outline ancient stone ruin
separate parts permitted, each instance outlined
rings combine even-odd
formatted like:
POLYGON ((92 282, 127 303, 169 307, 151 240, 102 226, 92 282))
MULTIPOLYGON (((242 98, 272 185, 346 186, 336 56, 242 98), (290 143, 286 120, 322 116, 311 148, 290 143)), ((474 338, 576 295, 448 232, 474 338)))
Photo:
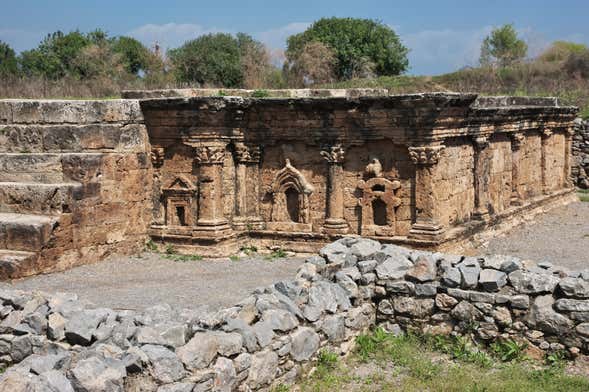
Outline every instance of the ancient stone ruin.
POLYGON ((149 98, 102 101, 0 100, 0 277, 13 278, 93 262, 113 253, 133 253, 142 247, 148 237, 162 246, 171 244, 179 251, 211 256, 228 256, 246 245, 310 252, 342 236, 356 235, 425 249, 454 250, 478 233, 513 224, 523 217, 575 199, 571 177, 572 139, 577 108, 562 106, 553 98, 479 97, 474 94, 437 93, 389 96, 374 90, 286 90, 266 98, 214 96, 203 97, 196 89, 182 92, 129 92, 126 96, 149 98))

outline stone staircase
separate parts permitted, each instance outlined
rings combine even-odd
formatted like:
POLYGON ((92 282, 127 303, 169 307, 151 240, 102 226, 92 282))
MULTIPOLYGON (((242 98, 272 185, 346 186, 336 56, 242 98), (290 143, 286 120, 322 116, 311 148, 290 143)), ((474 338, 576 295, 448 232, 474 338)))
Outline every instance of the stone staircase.
POLYGON ((130 100, 71 101, 45 100, 0 100, 0 280, 18 278, 34 274, 66 269, 78 265, 95 262, 113 253, 124 254, 134 252, 146 237, 148 211, 145 207, 151 185, 149 146, 139 102, 130 100))
POLYGON ((41 265, 47 266, 41 259, 44 252, 72 239, 63 237, 69 233, 57 230, 62 222, 71 222, 77 208, 77 204, 86 196, 85 186, 70 176, 64 163, 69 162, 74 157, 79 161, 94 160, 101 154, 67 153, 0 153, 0 278, 10 279, 36 273, 41 265))

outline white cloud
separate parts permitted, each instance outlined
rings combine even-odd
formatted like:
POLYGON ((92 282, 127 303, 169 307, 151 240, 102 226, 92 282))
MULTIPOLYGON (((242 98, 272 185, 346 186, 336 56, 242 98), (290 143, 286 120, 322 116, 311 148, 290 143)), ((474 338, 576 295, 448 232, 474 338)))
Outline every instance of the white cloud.
POLYGON ((489 25, 483 28, 472 30, 456 30, 452 29, 434 30, 426 30, 414 33, 400 34, 403 43, 410 49, 409 58, 411 74, 436 74, 440 73, 451 72, 466 66, 473 66, 477 64, 480 53, 480 47, 484 38, 492 29, 489 25))
POLYGON ((311 24, 307 22, 294 22, 277 28, 259 32, 256 32, 252 34, 254 37, 264 43, 270 48, 276 49, 277 48, 285 48, 288 36, 302 32, 307 29, 311 24))
POLYGON ((156 41, 164 49, 174 48, 180 46, 189 40, 194 39, 201 35, 211 33, 224 31, 221 29, 209 28, 196 24, 186 24, 169 23, 165 24, 146 24, 131 31, 127 34, 139 40, 150 48, 156 41))

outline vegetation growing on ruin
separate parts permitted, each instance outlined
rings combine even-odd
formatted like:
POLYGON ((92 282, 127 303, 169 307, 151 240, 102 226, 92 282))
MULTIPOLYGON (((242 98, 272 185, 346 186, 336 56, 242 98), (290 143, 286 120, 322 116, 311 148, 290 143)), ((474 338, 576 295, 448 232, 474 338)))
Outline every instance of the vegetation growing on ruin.
POLYGON ((394 30, 378 21, 354 18, 324 18, 315 22, 305 31, 288 38, 284 66, 272 61, 269 49, 247 34, 239 33, 234 35, 221 33, 203 35, 167 52, 161 51, 158 45, 149 48, 133 38, 124 36, 110 37, 101 29, 85 33, 78 31, 66 33, 58 31, 46 36, 36 48, 18 54, 7 44, 0 41, 0 98, 117 98, 123 89, 152 89, 194 87, 241 88, 255 89, 254 97, 265 98, 268 89, 309 87, 328 88, 349 88, 372 87, 386 88, 392 93, 413 93, 427 91, 476 92, 489 95, 559 96, 562 103, 580 106, 582 117, 589 117, 589 48, 580 43, 557 41, 535 58, 526 58, 527 46, 512 25, 499 26, 482 43, 480 66, 465 68, 452 73, 434 76, 409 76, 402 74, 410 68, 407 58, 408 49, 394 30))
POLYGON ((484 350, 477 346, 467 338, 459 337, 405 335, 395 336, 378 329, 372 333, 357 337, 355 352, 343 361, 332 353, 324 352, 319 356, 316 371, 294 388, 279 386, 276 391, 300 390, 305 391, 330 391, 335 390, 358 391, 379 390, 424 391, 578 391, 584 391, 589 389, 589 381, 584 377, 568 374, 564 367, 565 363, 554 355, 544 363, 527 358, 524 354, 522 346, 515 342, 508 341, 498 345, 492 350, 484 350))

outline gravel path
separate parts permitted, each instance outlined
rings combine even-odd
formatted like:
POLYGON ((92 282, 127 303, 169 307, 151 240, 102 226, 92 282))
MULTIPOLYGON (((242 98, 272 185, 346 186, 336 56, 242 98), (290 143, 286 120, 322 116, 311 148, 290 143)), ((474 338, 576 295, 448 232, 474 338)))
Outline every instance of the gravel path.
POLYGON ((589 269, 589 202, 575 202, 563 207, 556 208, 545 214, 540 216, 533 221, 517 227, 506 234, 493 239, 484 247, 478 249, 482 253, 508 254, 536 261, 548 261, 556 265, 564 266, 576 270, 589 269))
POLYGON ((78 294, 81 299, 89 301, 96 305, 118 309, 129 309, 140 310, 159 303, 165 303, 182 308, 196 308, 206 304, 211 309, 230 306, 241 300, 257 287, 268 285, 282 279, 293 278, 299 265, 303 263, 305 259, 297 258, 267 259, 263 257, 243 258, 237 261, 228 260, 174 261, 165 259, 159 255, 146 253, 139 257, 122 257, 114 258, 98 263, 79 267, 63 272, 37 276, 9 283, 0 283, 0 287, 10 287, 26 290, 37 290, 50 293, 59 292, 69 292, 78 294))
MULTIPOLYGON (((27 290, 38 290, 48 292, 72 292, 97 305, 120 309, 142 309, 162 302, 184 308, 196 308, 206 304, 212 309, 229 306, 241 300, 257 287, 268 285, 282 279, 293 278, 303 258, 288 258, 269 260, 263 257, 243 258, 237 261, 223 260, 179 261, 168 260, 159 255, 146 253, 139 257, 118 257, 95 264, 78 267, 64 272, 37 276, 9 283, 0 283, 0 287, 11 287, 27 290)), ((589 203, 579 202, 555 209, 531 222, 515 228, 510 232, 494 239, 476 251, 480 253, 510 254, 537 261, 547 261, 574 269, 589 269, 589 203)))

